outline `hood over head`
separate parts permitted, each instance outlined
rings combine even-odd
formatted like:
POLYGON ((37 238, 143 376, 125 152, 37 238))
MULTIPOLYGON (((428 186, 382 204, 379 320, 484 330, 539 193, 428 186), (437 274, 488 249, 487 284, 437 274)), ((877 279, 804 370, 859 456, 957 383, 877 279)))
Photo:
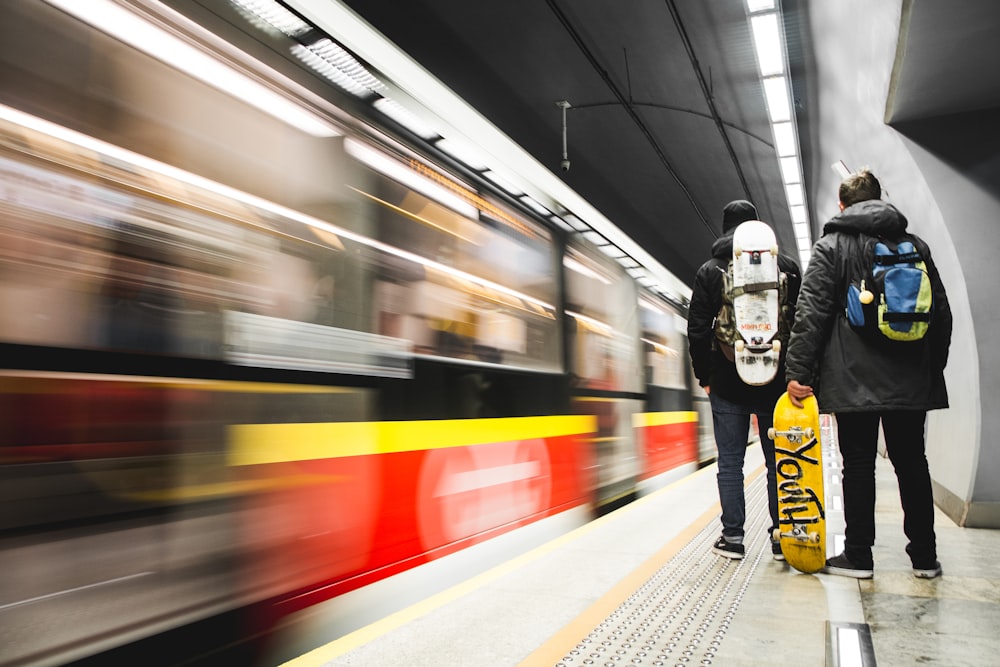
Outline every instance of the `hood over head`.
POLYGON ((723 218, 722 229, 723 233, 731 231, 741 223, 750 220, 756 220, 758 214, 754 205, 750 202, 746 200, 734 200, 727 204, 723 209, 723 218))
POLYGON ((897 238, 906 231, 908 222, 905 216, 891 204, 879 199, 859 202, 845 209, 828 221, 824 226, 823 235, 833 232, 843 232, 851 234, 863 233, 867 235, 886 238, 891 240, 897 238))

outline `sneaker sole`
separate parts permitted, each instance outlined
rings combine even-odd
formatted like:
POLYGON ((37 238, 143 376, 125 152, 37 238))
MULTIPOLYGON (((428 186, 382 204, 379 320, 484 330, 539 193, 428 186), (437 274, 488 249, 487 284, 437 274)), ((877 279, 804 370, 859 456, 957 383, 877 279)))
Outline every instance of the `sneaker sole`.
POLYGON ((721 556, 735 560, 739 560, 744 558, 744 554, 737 553, 723 550, 717 549, 713 547, 713 552, 721 556))
POLYGON ((939 568, 931 570, 920 570, 914 569, 913 572, 914 577, 924 579, 932 579, 941 576, 942 572, 943 571, 939 568))
POLYGON ((786 559, 783 554, 773 554, 773 559, 776 561, 785 561, 786 559))
POLYGON ((873 570, 853 569, 834 567, 827 566, 823 568, 822 572, 828 574, 843 576, 859 579, 869 579, 873 578, 873 570))

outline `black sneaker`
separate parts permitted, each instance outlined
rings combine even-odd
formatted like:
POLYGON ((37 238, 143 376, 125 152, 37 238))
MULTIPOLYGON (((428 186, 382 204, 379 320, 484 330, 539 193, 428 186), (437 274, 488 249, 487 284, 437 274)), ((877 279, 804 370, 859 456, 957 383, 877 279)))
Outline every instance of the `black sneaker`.
POLYGON ((743 544, 726 541, 721 535, 713 545, 712 549, 715 553, 725 557, 738 560, 744 558, 745 548, 743 544))
POLYGON ((779 561, 784 561, 785 557, 781 548, 780 541, 771 540, 771 547, 772 553, 774 560, 779 561))
POLYGON ((826 565, 822 570, 824 573, 850 577, 858 579, 869 579, 873 577, 873 568, 864 568, 856 566, 847 558, 845 554, 841 554, 832 558, 826 560, 826 565))
POLYGON ((939 561, 935 561, 930 567, 918 567, 914 564, 913 571, 913 575, 918 578, 927 579, 932 579, 942 575, 942 570, 939 561))

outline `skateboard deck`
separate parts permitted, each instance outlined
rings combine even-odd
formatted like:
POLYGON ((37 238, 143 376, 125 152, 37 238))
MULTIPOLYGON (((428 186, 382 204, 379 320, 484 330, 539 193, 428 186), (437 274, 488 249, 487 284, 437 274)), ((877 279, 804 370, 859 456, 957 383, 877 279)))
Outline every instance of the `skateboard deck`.
POLYGON ((795 408, 786 392, 779 398, 774 409, 774 426, 768 431, 768 437, 774 441, 776 465, 779 521, 775 536, 780 542, 782 551, 788 563, 797 570, 807 573, 817 572, 824 567, 826 559, 826 545, 824 483, 818 406, 814 396, 802 400, 804 408, 795 408))
POLYGON ((733 308, 736 328, 742 339, 735 342, 735 358, 738 374, 745 383, 752 385, 763 385, 773 380, 777 372, 781 341, 777 339, 779 310, 777 247, 773 230, 764 222, 753 220, 741 223, 735 230, 733 240, 733 308))

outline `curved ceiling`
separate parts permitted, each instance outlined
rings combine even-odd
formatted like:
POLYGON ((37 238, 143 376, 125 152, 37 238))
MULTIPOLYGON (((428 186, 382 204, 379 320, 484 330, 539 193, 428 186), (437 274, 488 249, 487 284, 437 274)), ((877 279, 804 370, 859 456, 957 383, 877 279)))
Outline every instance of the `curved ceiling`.
POLYGON ((797 250, 761 83, 744 0, 680 1, 613 3, 602 0, 559 0, 482 3, 463 0, 342 0, 347 5, 572 188, 687 285, 721 231, 721 208, 732 199, 749 199, 757 205, 760 217, 775 227, 779 243, 793 257, 797 250), (568 172, 559 168, 563 156, 561 99, 570 103, 566 113, 568 172))

